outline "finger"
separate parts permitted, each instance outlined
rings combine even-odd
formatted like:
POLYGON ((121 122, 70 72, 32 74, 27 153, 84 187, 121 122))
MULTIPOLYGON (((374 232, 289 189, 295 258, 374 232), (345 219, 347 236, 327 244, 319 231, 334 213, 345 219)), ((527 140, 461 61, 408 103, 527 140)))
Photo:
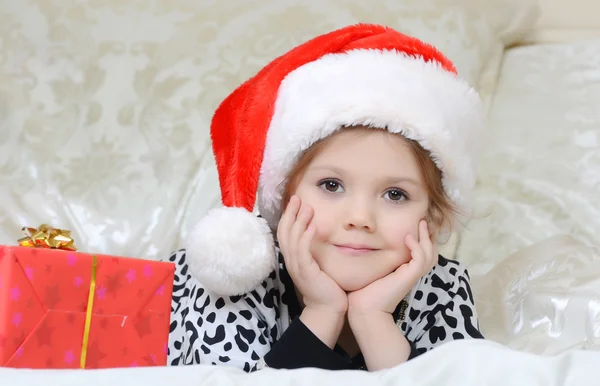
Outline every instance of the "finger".
POLYGON ((429 224, 425 221, 423 221, 424 224, 421 229, 422 235, 421 240, 421 244, 425 253, 425 263, 427 272, 431 271, 436 264, 438 260, 438 256, 436 239, 437 235, 437 230, 430 232, 430 228, 429 224))
POLYGON ((405 243, 409 249, 411 253, 412 261, 411 259, 411 263, 413 260, 419 264, 420 264, 423 259, 424 255, 422 247, 418 241, 410 234, 406 236, 405 243))
POLYGON ((298 259, 302 259, 301 253, 303 253, 299 246, 300 240, 302 236, 306 231, 309 223, 312 218, 312 209, 308 206, 304 204, 301 204, 300 209, 297 216, 295 221, 292 225, 289 234, 288 246, 289 252, 292 256, 294 266, 297 268, 300 263, 298 259))
POLYGON ((411 252, 411 254, 422 247, 420 245, 411 234, 407 234, 405 238, 405 243, 411 252))
POLYGON ((295 196, 292 196, 280 220, 278 228, 278 238, 280 234, 284 239, 288 235, 291 228, 297 216, 301 203, 299 198, 295 196))
POLYGON ((313 239, 316 232, 316 228, 314 224, 310 224, 306 230, 301 237, 298 244, 298 253, 296 258, 300 275, 301 274, 305 274, 306 272, 315 262, 310 251, 311 243, 313 239))
POLYGON ((293 224, 296 218, 300 205, 300 201, 298 197, 292 196, 280 221, 278 227, 277 237, 278 239, 280 249, 282 253, 286 268, 292 275, 296 270, 296 263, 290 249, 290 239, 289 235, 293 224))
POLYGON ((309 205, 302 203, 299 210, 296 218, 292 226, 289 234, 291 246, 297 247, 300 239, 307 229, 310 222, 312 220, 313 212, 312 208, 309 205))
POLYGON ((419 242, 425 254, 425 256, 429 261, 433 251, 433 247, 429 233, 428 224, 426 220, 421 220, 419 224, 419 242))
POLYGON ((415 276, 421 277, 426 274, 430 272, 432 268, 431 257, 423 250, 423 246, 419 243, 411 236, 412 243, 414 249, 411 251, 413 258, 410 262, 409 267, 408 267, 415 276))
POLYGON ((289 235, 291 228, 297 216, 298 211, 300 207, 300 201, 298 197, 292 196, 287 206, 285 211, 282 216, 278 225, 277 236, 280 247, 285 251, 288 245, 289 235))

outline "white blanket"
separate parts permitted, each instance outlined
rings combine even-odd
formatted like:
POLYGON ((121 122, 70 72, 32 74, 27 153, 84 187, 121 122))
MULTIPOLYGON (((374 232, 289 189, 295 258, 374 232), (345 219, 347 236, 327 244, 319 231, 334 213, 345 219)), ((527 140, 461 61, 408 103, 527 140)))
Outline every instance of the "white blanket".
POLYGON ((449 343, 394 369, 372 373, 357 371, 332 372, 314 369, 290 370, 279 370, 267 369, 251 374, 247 374, 238 369, 205 365, 180 367, 133 368, 98 370, 34 370, 0 369, 1 385, 36 386, 115 386, 119 385, 138 386, 192 386, 207 385, 216 386, 233 385, 237 386, 268 385, 284 386, 289 385, 342 385, 346 386, 359 385, 480 386, 510 385, 577 386, 598 385, 597 369, 600 364, 600 352, 577 350, 568 351, 556 356, 543 356, 515 351, 490 341, 468 340, 449 343))

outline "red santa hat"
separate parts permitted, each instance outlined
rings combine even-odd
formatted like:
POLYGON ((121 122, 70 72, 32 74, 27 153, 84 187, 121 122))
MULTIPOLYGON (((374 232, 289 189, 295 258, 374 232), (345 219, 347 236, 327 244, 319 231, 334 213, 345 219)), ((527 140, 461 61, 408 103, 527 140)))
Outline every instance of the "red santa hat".
POLYGON ((282 183, 301 154, 313 144, 345 126, 362 125, 381 128, 417 141, 428 151, 443 174, 443 185, 449 197, 460 210, 468 211, 471 191, 475 183, 475 142, 483 122, 483 110, 478 94, 459 77, 453 63, 434 47, 384 26, 362 24, 347 27, 316 37, 274 60, 229 95, 217 109, 211 124, 211 136, 219 177, 223 206, 209 211, 190 232, 186 248, 191 273, 208 289, 222 295, 243 294, 259 286, 278 265, 272 238, 281 214, 282 183), (256 204, 262 217, 252 214, 256 204))

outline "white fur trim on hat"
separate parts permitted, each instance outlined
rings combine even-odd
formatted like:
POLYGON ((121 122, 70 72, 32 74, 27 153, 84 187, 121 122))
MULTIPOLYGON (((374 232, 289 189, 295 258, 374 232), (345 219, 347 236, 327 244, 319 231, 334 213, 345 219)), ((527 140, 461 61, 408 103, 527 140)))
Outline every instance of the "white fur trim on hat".
POLYGON ((209 211, 192 229, 187 239, 186 254, 191 273, 205 288, 219 295, 228 296, 244 294, 258 287, 277 266, 273 237, 266 221, 242 208, 228 207, 221 207, 209 211))
POLYGON ((395 51, 367 50, 353 50, 345 53, 326 55, 315 61, 306 64, 289 73, 280 85, 274 112, 268 132, 260 176, 258 205, 261 213, 274 229, 280 217, 282 183, 302 152, 319 140, 325 138, 343 126, 362 125, 381 128, 417 141, 429 151, 443 174, 443 185, 449 197, 463 213, 468 214, 472 192, 476 180, 475 155, 478 144, 474 143, 478 135, 471 135, 482 127, 484 117, 479 96, 466 82, 437 63, 395 51))

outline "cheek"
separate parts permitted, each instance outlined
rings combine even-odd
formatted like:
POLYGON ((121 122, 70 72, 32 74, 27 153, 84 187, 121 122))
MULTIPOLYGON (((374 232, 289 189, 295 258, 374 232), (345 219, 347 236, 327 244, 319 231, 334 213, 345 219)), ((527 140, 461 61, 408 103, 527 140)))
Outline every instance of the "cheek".
POLYGON ((315 226, 317 231, 315 235, 315 241, 325 241, 329 239, 333 229, 335 221, 335 217, 332 212, 327 206, 327 203, 313 197, 309 196, 304 198, 300 197, 303 201, 312 208, 314 212, 311 224, 315 226))
POLYGON ((326 247, 331 237, 333 229, 333 222, 330 216, 324 216, 321 211, 315 211, 315 215, 313 218, 312 222, 316 227, 316 233, 311 244, 311 250, 318 263, 321 259, 320 258, 325 252, 326 247))
POLYGON ((319 264, 324 251, 325 243, 329 240, 334 227, 335 217, 328 208, 327 202, 320 197, 318 195, 314 190, 303 185, 300 185, 296 193, 296 194, 301 200, 304 203, 312 208, 314 212, 311 222, 312 225, 316 226, 316 233, 311 244, 311 251, 315 259, 319 264))
POLYGON ((418 240, 418 224, 421 217, 417 216, 412 216, 414 220, 412 218, 408 221, 405 219, 401 220, 396 217, 387 222, 380 230, 380 234, 384 240, 386 245, 386 249, 390 252, 390 257, 394 256, 394 264, 401 264, 410 260, 410 251, 405 242, 407 235, 411 235, 416 240, 418 240))
POLYGON ((418 239, 418 220, 414 224, 410 223, 403 223, 398 221, 383 229, 381 233, 385 240, 387 245, 393 249, 400 249, 406 247, 405 242, 406 236, 410 235, 416 239, 418 239))

